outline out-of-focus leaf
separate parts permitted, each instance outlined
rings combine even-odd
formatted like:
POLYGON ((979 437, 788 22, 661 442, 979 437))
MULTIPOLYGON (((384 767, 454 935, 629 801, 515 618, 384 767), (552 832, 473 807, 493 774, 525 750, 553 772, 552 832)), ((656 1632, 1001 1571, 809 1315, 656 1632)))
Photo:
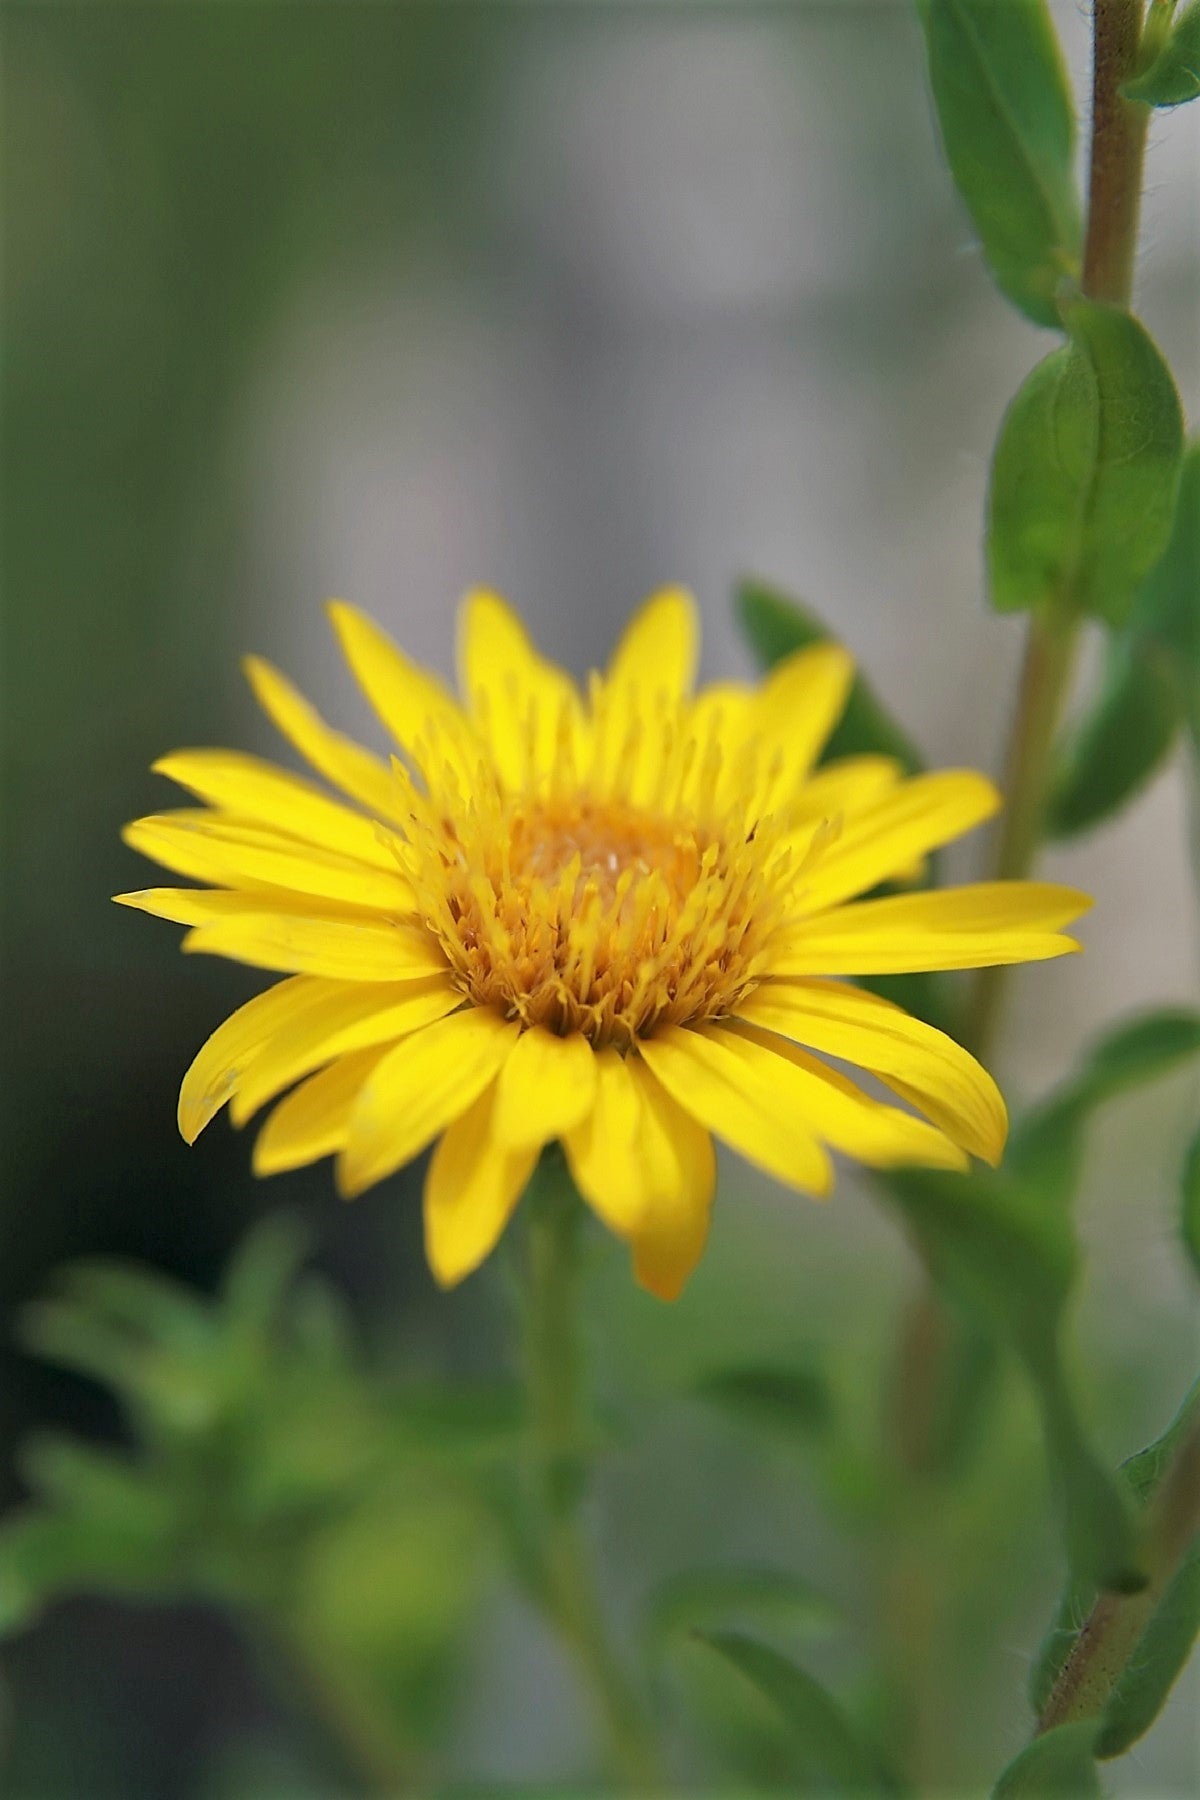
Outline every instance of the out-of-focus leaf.
POLYGON ((1144 1505, 1151 1497, 1200 1409, 1200 1379, 1196 1380, 1164 1431, 1146 1447, 1129 1458, 1122 1464, 1121 1473, 1140 1504, 1144 1505))
POLYGON ((1169 36, 1150 66, 1123 87, 1124 97, 1156 107, 1174 107, 1200 96, 1200 0, 1192 0, 1174 20, 1169 36))
POLYGON ((829 1599, 793 1573, 759 1567, 692 1569, 669 1578, 655 1593, 647 1610, 646 1639, 653 1648, 661 1648, 667 1641, 683 1633, 718 1625, 766 1625, 807 1636, 826 1633, 836 1626, 839 1614, 829 1599))
POLYGON ((827 1384, 818 1370, 793 1367, 746 1366, 706 1374, 693 1389, 700 1398, 722 1407, 737 1419, 763 1427, 790 1440, 809 1438, 815 1433, 823 1431, 831 1422, 832 1406, 827 1384))
POLYGON ((1182 412, 1171 372, 1142 324, 1120 309, 1076 297, 1063 309, 1070 342, 1047 357, 1028 377, 1005 415, 994 457, 988 507, 987 552, 992 603, 1000 610, 1045 609, 1090 613, 1118 626, 1127 618, 1136 590, 1165 548, 1171 528, 1183 441, 1182 412))
POLYGON ((1122 1754, 1148 1730, 1159 1714, 1200 1633, 1200 1546, 1184 1560, 1152 1615, 1109 1699, 1095 1752, 1102 1760, 1122 1754))
POLYGON ((1098 1720, 1085 1720, 1059 1726, 1037 1737, 1003 1771, 993 1791, 992 1800, 1073 1800, 1090 1800, 1102 1793, 1094 1762, 1098 1720))
POLYGON ((171 1351, 190 1354, 207 1349, 214 1339, 211 1316, 200 1296, 167 1276, 120 1260, 96 1258, 71 1263, 57 1273, 56 1284, 63 1297, 139 1337, 152 1338, 171 1351))
MULTIPOLYGON (((794 600, 758 581, 744 581, 737 586, 736 608, 747 638, 764 666, 768 668, 793 652, 830 639, 829 629, 812 612, 794 600)), ((822 759, 826 761, 849 755, 874 754, 895 758, 909 774, 917 772, 923 765, 920 754, 860 673, 856 677, 843 715, 829 740, 822 759)))
POLYGON ((125 1596, 170 1595, 179 1576, 174 1560, 163 1544, 113 1515, 98 1517, 30 1508, 9 1518, 0 1531, 0 1638, 31 1625, 47 1604, 85 1590, 125 1596))
POLYGON ((814 1679, 775 1649, 737 1632, 698 1632, 694 1635, 732 1665, 775 1710, 802 1755, 809 1775, 823 1781, 823 1792, 858 1796, 891 1794, 896 1790, 872 1747, 865 1743, 841 1707, 814 1679))
POLYGON ((236 1321, 242 1333, 257 1334, 269 1328, 309 1249, 309 1235, 298 1217, 280 1213, 261 1219, 240 1244, 227 1269, 222 1284, 222 1295, 230 1320, 236 1321))
POLYGON ((905 1170, 890 1174, 884 1186, 914 1233, 933 1276, 972 1311, 986 1318, 997 1335, 1011 1344, 1026 1365, 1039 1398, 1048 1448, 1062 1498, 1066 1536, 1072 1569, 1081 1578, 1123 1591, 1142 1584, 1136 1563, 1130 1510, 1109 1474, 1091 1450, 1075 1410, 1061 1366, 1059 1320, 1074 1277, 1077 1257, 1069 1221, 1062 1212, 1033 1203, 1019 1185, 988 1174, 969 1176, 937 1171, 905 1170))
POLYGON ((117 1523, 132 1536, 144 1537, 147 1542, 168 1537, 174 1521, 171 1495, 129 1459, 62 1436, 48 1435, 32 1439, 20 1448, 20 1465, 27 1482, 41 1498, 52 1501, 66 1512, 117 1523))
POLYGON ((931 84, 947 160, 980 239, 985 256, 1001 289, 1016 306, 1041 325, 1058 325, 1055 295, 1062 280, 1078 268, 1081 223, 1073 173, 1075 110, 1060 50, 1045 0, 922 0, 920 11, 925 30, 931 84))
POLYGON ((1196 1274, 1200 1277, 1200 1130, 1191 1143, 1185 1156, 1182 1179, 1181 1233, 1185 1249, 1196 1274))
POLYGON ((1148 782, 1169 756, 1179 724, 1179 698, 1171 669, 1147 647, 1122 643, 1111 650, 1100 697, 1066 744, 1047 807, 1045 826, 1051 835, 1062 839, 1086 830, 1123 808, 1148 782))
POLYGON ((26 1306, 19 1320, 20 1339, 33 1353, 111 1386, 120 1401, 136 1413, 146 1428, 187 1435, 212 1422, 219 1405, 219 1394, 213 1380, 210 1353, 181 1355, 139 1340, 130 1332, 84 1304, 51 1300, 26 1306))
POLYGON ((1121 1024, 1090 1047, 1077 1071, 1014 1129, 1005 1159, 1005 1173, 1039 1199, 1060 1206, 1068 1201, 1076 1183, 1083 1144, 1083 1129, 1092 1111, 1103 1101, 1159 1076, 1200 1053, 1200 1013, 1180 1008, 1156 1010, 1121 1024))

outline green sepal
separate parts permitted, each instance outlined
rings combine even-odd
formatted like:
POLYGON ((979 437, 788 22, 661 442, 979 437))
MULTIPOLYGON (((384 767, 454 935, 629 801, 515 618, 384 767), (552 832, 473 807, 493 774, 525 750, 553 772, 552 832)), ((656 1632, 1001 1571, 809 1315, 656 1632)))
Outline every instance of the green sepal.
POLYGON ((1062 310, 1071 341, 1045 358, 1027 378, 1005 415, 994 456, 988 502, 987 557, 991 602, 999 611, 1032 610, 1090 614, 1118 626, 1128 617, 1137 588, 1162 554, 1171 530, 1183 442, 1182 410, 1171 372, 1144 327, 1125 311, 1076 296, 1062 310))
POLYGON ((919 9, 925 32, 931 86, 947 160, 998 285, 1015 306, 1040 325, 1058 324, 1055 296, 1062 279, 1077 271, 1081 238, 1079 208, 1073 169, 1075 110, 1059 45, 1044 0, 922 0, 919 9))
MULTIPOLYGON (((808 607, 757 580, 744 580, 736 588, 735 605, 743 630, 764 668, 770 668, 786 656, 812 645, 831 641, 832 633, 808 607)), ((886 756, 898 762, 906 773, 917 773, 924 763, 912 740, 894 720, 863 675, 857 673, 842 717, 826 744, 822 762, 850 755, 873 754, 886 756)))
POLYGON ((1037 1737, 1018 1754, 1002 1773, 993 1790, 992 1800, 1090 1800, 1102 1793, 1094 1762, 1098 1720, 1084 1720, 1061 1725, 1037 1737))
POLYGON ((1200 0, 1194 0, 1175 17, 1165 42, 1149 66, 1123 87, 1122 92, 1126 99, 1161 108, 1175 107, 1200 96, 1200 0))
POLYGON ((841 1706, 811 1676, 778 1651, 740 1632, 695 1632, 694 1637, 722 1657, 758 1692, 781 1722, 800 1756, 806 1778, 821 1781, 823 1793, 860 1797, 893 1795, 898 1791, 894 1780, 885 1770, 874 1748, 866 1743, 841 1706))

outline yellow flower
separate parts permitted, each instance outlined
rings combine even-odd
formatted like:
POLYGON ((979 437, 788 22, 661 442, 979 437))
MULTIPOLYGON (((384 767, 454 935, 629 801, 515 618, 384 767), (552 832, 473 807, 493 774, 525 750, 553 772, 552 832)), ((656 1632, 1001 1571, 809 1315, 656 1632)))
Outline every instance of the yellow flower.
POLYGON ((960 770, 908 778, 887 758, 860 755, 814 767, 847 699, 853 664, 843 648, 822 645, 789 657, 758 690, 726 683, 693 692, 698 630, 690 597, 671 589, 650 599, 629 626, 604 677, 592 675, 585 692, 538 654, 506 604, 487 592, 467 597, 460 622, 461 703, 352 607, 334 602, 331 619, 350 667, 402 753, 388 764, 330 728, 274 668, 255 658, 245 665, 258 700, 283 735, 345 799, 266 761, 224 750, 179 751, 154 765, 203 804, 138 820, 124 834, 134 848, 204 888, 157 888, 117 898, 191 928, 183 945, 288 976, 238 1010, 205 1043, 182 1081, 178 1124, 189 1144, 226 1102, 237 1125, 281 1095, 254 1146, 254 1170, 267 1175, 335 1154, 340 1192, 355 1196, 437 1141, 423 1190, 427 1256, 439 1282, 454 1284, 487 1257, 513 1211, 544 1145, 560 1139, 579 1190, 606 1224, 631 1244, 637 1280, 664 1299, 678 1295, 704 1246, 714 1186, 713 1133, 772 1176, 817 1197, 831 1190, 830 1146, 872 1165, 966 1166, 967 1153, 997 1162, 1007 1133, 1004 1103, 990 1075, 949 1037, 840 977, 1033 961, 1078 948, 1060 929, 1088 908, 1085 895, 1041 883, 996 883, 855 900, 994 813, 1000 797, 983 776, 960 770), (906 1104, 902 1109, 870 1096, 821 1056, 863 1068, 906 1104))

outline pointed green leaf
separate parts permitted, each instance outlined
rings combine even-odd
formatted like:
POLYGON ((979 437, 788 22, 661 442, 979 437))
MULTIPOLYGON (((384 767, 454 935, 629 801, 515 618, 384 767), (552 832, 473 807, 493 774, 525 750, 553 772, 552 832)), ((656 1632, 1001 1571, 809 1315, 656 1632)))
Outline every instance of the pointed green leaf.
POLYGON ((1060 50, 1044 0, 925 0, 920 9, 925 30, 931 85, 947 160, 996 281, 1011 301, 1039 324, 1058 325, 1055 296, 1062 279, 1077 270, 1081 228, 1073 171, 1075 111, 1060 50))
MULTIPOLYGON (((744 631, 764 667, 769 668, 784 657, 813 644, 830 641, 829 629, 802 604, 757 581, 744 581, 737 587, 736 606, 744 631)), ((893 757, 909 773, 915 773, 924 765, 910 738, 892 718, 861 673, 856 676, 846 708, 825 749, 823 760, 866 753, 893 757)))
POLYGON ((767 1428, 789 1439, 808 1438, 827 1427, 831 1418, 831 1403, 826 1381, 816 1369, 760 1366, 755 1365, 709 1373, 695 1385, 696 1395, 729 1411, 735 1418, 767 1428))
POLYGON ((1186 1153, 1182 1175, 1182 1200, 1181 1229, 1184 1246, 1195 1273, 1200 1277, 1200 1131, 1198 1131, 1186 1153))
POLYGON ((992 603, 1001 611, 1050 608, 1090 613, 1117 625, 1127 617, 1137 588, 1164 550, 1171 528, 1183 440, 1182 413, 1171 373, 1143 326, 1122 310, 1077 298, 1063 312, 1072 340, 1035 367, 1006 413, 995 452, 989 496, 987 552, 992 603))
POLYGON ((1144 1505, 1152 1496, 1190 1426, 1200 1405, 1200 1379, 1196 1380, 1164 1431, 1149 1445, 1126 1460, 1122 1465, 1121 1473, 1140 1504, 1144 1505))
POLYGON ((1121 643, 1110 651, 1103 687, 1096 704, 1069 739, 1062 756, 1047 808, 1046 827, 1050 835, 1061 839, 1085 831, 1114 814, 1135 797, 1164 763, 1175 741, 1179 720, 1179 699, 1171 670, 1147 647, 1121 643))
POLYGON ((794 1573, 754 1566, 685 1570, 661 1584, 647 1611, 646 1634, 649 1644, 660 1648, 670 1639, 699 1628, 733 1624, 763 1626, 809 1635, 828 1633, 838 1623, 838 1612, 831 1601, 794 1573))
POLYGON ((1200 96, 1200 0, 1191 0, 1174 21, 1166 42, 1148 68, 1123 88, 1124 97, 1156 107, 1174 107, 1200 96))
POLYGON ((888 1794, 895 1791, 872 1748, 864 1742, 841 1707, 814 1679, 777 1651, 739 1632, 697 1632, 695 1636, 734 1667, 772 1707, 803 1756, 809 1772, 827 1784, 826 1792, 859 1796, 888 1794))
POLYGON ((1109 1699, 1097 1744, 1097 1756, 1106 1759, 1123 1754, 1150 1728, 1164 1705, 1174 1683, 1187 1662, 1200 1631, 1200 1546, 1185 1559, 1152 1615, 1109 1699))
POLYGON ((992 1800, 1073 1800, 1089 1800, 1102 1792, 1094 1764, 1095 1742, 1099 1723, 1094 1720, 1084 1720, 1059 1726, 1039 1736, 1012 1761, 1001 1775, 993 1791, 992 1800))

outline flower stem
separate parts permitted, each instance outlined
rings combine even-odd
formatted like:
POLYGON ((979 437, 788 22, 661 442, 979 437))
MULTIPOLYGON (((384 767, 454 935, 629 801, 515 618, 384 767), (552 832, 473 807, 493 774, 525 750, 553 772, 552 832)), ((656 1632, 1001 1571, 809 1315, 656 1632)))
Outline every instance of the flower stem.
MULTIPOLYGON (((1143 0, 1093 0, 1094 31, 1092 121, 1087 220, 1081 286, 1089 298, 1127 307, 1132 293, 1144 157, 1149 108, 1124 101, 1119 90, 1137 69, 1143 22, 1143 0)), ((1042 839, 1053 745, 1074 662, 1080 624, 1069 593, 1030 619, 1006 761, 1006 809, 992 865, 994 879, 1022 879, 1032 871, 1042 839)), ((941 1298, 928 1279, 911 1305, 902 1329, 900 1363, 916 1385, 906 1392, 897 1432, 901 1463, 912 1480, 928 1470, 926 1422, 944 1375, 942 1347, 949 1339, 941 1298)), ((968 998, 962 1037, 965 1045, 984 1061, 991 1055, 1007 986, 1006 967, 980 969, 968 998)), ((1123 1603, 1134 1608, 1141 1595, 1123 1603)), ((1124 1628, 1132 1631, 1131 1613, 1124 1628)))
POLYGON ((607 1741, 612 1769, 632 1791, 644 1794, 664 1788, 663 1772, 642 1704, 628 1679, 610 1638, 578 1512, 583 1493, 582 1432, 578 1409, 579 1355, 575 1328, 577 1293, 577 1240, 581 1212, 557 1153, 545 1154, 523 1203, 528 1223, 524 1326, 524 1353, 531 1420, 531 1486, 540 1529, 542 1591, 546 1608, 590 1689, 607 1741))
POLYGON ((1037 1726, 1038 1735, 1060 1724, 1100 1717, 1133 1655, 1144 1630, 1200 1528, 1200 1417, 1197 1413, 1150 1504, 1144 1537, 1143 1558, 1148 1574, 1147 1586, 1135 1594, 1102 1593, 1078 1634, 1058 1676, 1037 1726))

